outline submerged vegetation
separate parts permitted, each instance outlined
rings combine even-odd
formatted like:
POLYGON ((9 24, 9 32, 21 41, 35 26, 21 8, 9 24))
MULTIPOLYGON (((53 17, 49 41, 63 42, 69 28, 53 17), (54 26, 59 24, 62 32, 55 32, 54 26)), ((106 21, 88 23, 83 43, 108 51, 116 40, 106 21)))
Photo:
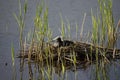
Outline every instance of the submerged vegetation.
MULTIPOLYGON (((98 0, 100 8, 100 13, 97 14, 97 16, 94 16, 93 12, 91 9, 93 29, 91 36, 91 43, 79 42, 74 42, 74 45, 70 46, 60 47, 55 47, 51 44, 52 38, 52 31, 49 27, 48 18, 48 7, 46 6, 45 5, 44 1, 39 4, 36 9, 36 15, 34 19, 34 28, 33 33, 31 37, 30 42, 23 41, 23 32, 25 25, 25 18, 27 11, 27 2, 25 2, 24 7, 24 13, 22 13, 21 4, 19 1, 19 16, 15 15, 14 15, 18 24, 20 32, 20 55, 18 56, 21 60, 20 61, 20 70, 23 70, 24 65, 26 58, 28 61, 29 75, 30 80, 52 80, 56 77, 53 76, 56 74, 60 75, 56 78, 59 80, 67 80, 67 70, 73 70, 75 73, 75 80, 77 80, 77 69, 83 69, 87 67, 91 64, 95 64, 96 72, 95 79, 100 80, 106 80, 108 79, 107 74, 104 69, 105 68, 105 64, 110 62, 111 58, 112 59, 120 58, 120 50, 114 48, 117 37, 117 28, 119 27, 115 27, 113 18, 112 9, 112 1, 110 0, 98 0), (32 63, 34 63, 35 68, 33 73, 32 63), (40 75, 37 77, 32 75, 40 75)), ((66 35, 65 29, 68 29, 68 36, 70 39, 70 33, 71 29, 69 21, 67 20, 68 23, 66 28, 62 19, 62 15, 61 18, 61 33, 62 37, 65 37, 66 35)), ((82 37, 83 31, 86 14, 84 14, 84 17, 81 30, 80 37, 81 39, 82 37)), ((14 51, 12 47, 12 54, 13 66, 14 64, 14 51)), ((78 26, 76 23, 76 36, 78 36, 78 26)), ((22 72, 21 75, 21 79, 23 75, 23 73, 22 72)))

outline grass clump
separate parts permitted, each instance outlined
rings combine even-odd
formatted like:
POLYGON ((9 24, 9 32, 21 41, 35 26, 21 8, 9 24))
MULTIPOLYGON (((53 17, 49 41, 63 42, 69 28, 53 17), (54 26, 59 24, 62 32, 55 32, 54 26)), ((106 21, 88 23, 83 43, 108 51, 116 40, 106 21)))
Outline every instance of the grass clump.
MULTIPOLYGON (((99 8, 99 12, 97 11, 99 13, 95 14, 93 12, 91 8, 92 24, 93 24, 92 31, 92 43, 97 46, 107 47, 106 48, 107 51, 108 49, 109 48, 113 48, 113 49, 115 48, 115 44, 117 40, 117 28, 119 28, 115 26, 114 21, 112 9, 112 0, 98 0, 99 8)), ((107 65, 106 62, 109 62, 107 55, 106 57, 107 53, 106 51, 103 51, 96 49, 95 57, 96 59, 96 79, 99 80, 103 79, 105 80, 109 80, 109 77, 108 77, 106 69, 108 68, 105 68, 105 65, 107 65), (100 54, 101 55, 102 56, 100 61, 99 59, 100 54), (100 53, 97 52, 100 51, 100 53)), ((113 53, 114 55, 114 52, 113 53)))
POLYGON ((43 12, 44 7, 43 9, 43 3, 42 5, 38 5, 37 9, 36 10, 36 15, 34 21, 35 31, 34 35, 35 33, 36 39, 37 40, 43 42, 46 35, 47 35, 48 27, 48 8, 46 8, 43 12))
POLYGON ((25 17, 27 12, 27 8, 28 4, 27 6, 27 0, 25 0, 24 7, 24 12, 22 12, 22 10, 21 1, 19 0, 19 13, 18 17, 15 13, 14 16, 18 24, 19 28, 19 36, 20 34, 19 38, 20 42, 19 45, 20 43, 20 48, 24 47, 23 46, 23 36, 24 34, 23 33, 25 25, 24 21, 25 23, 25 17))
POLYGON ((92 11, 91 9, 92 19, 93 28, 92 31, 92 40, 94 44, 97 44, 105 47, 112 48, 113 48, 116 42, 116 25, 115 27, 114 22, 112 10, 112 0, 98 0, 99 6, 99 8, 100 12, 96 14, 98 15, 96 16, 94 16, 92 11))

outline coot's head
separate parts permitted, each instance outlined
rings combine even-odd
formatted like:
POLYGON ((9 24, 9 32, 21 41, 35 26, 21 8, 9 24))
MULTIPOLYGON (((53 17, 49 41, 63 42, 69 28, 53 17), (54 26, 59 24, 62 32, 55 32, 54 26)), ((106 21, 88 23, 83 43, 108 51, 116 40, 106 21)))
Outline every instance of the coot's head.
POLYGON ((62 40, 63 42, 62 36, 58 36, 53 39, 54 43, 53 45, 56 47, 59 47, 63 45, 63 44, 62 40))
POLYGON ((55 41, 59 43, 63 41, 62 36, 58 36, 54 38, 53 41, 55 41))

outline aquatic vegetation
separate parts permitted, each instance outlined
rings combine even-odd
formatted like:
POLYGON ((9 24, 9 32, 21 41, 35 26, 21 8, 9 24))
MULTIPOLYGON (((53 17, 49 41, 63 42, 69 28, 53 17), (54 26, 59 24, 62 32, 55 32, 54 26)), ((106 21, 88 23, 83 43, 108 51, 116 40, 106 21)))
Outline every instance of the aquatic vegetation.
MULTIPOLYGON (((81 42, 82 41, 83 35, 84 24, 85 22, 86 17, 86 13, 84 13, 84 16, 83 21, 81 26, 80 37, 81 42)), ((77 29, 77 28, 76 27, 76 29, 77 29)))
POLYGON ((113 17, 112 8, 112 0, 98 0, 99 6, 99 10, 101 11, 97 13, 97 16, 94 16, 93 12, 91 9, 92 19, 93 28, 92 31, 93 29, 92 34, 92 39, 93 43, 96 43, 94 44, 104 46, 110 48, 114 48, 114 46, 116 42, 117 36, 116 34, 117 30, 116 32, 117 27, 115 26, 113 17))
POLYGON ((11 55, 12 59, 12 65, 14 66, 16 64, 14 63, 15 61, 14 57, 15 59, 15 54, 13 44, 11 47, 11 53, 12 57, 11 55))
POLYGON ((13 75, 12 79, 15 80, 16 80, 16 74, 15 61, 15 56, 14 47, 12 43, 11 48, 11 55, 12 61, 13 71, 13 75))
MULTIPOLYGON (((99 6, 99 10, 101 11, 96 11, 99 13, 97 13, 95 17, 95 15, 93 11, 94 10, 91 10, 92 20, 93 27, 92 30, 92 41, 94 45, 105 46, 103 47, 111 48, 115 48, 116 40, 117 42, 117 35, 118 37, 117 33, 116 35, 118 27, 115 26, 114 21, 112 9, 112 0, 98 0, 99 6)), ((101 50, 100 54, 103 55, 103 59, 102 57, 101 61, 99 61, 98 55, 99 57, 98 50, 97 48, 96 53, 96 78, 98 80, 109 80, 109 78, 106 72, 106 67, 105 69, 106 62, 110 63, 109 59, 106 54, 108 53, 105 51, 102 52, 101 50)), ((114 51, 112 54, 114 55, 114 51)))
MULTIPOLYGON (((115 28, 113 19, 112 10, 112 4, 111 0, 98 0, 100 7, 100 15, 94 16, 94 13, 92 9, 91 10, 93 28, 92 29, 91 43, 79 42, 74 42, 73 45, 56 47, 51 44, 52 38, 52 31, 49 27, 48 18, 48 8, 44 2, 44 1, 37 5, 36 11, 36 15, 34 19, 34 28, 33 33, 31 38, 31 42, 27 43, 26 38, 24 42, 23 39, 23 32, 25 25, 24 20, 25 22, 25 18, 27 11, 27 2, 25 2, 24 7, 24 12, 22 15, 21 4, 19 0, 19 16, 15 15, 14 15, 18 24, 20 32, 20 55, 18 56, 21 60, 20 65, 21 71, 24 66, 26 58, 29 70, 29 78, 32 80, 40 79, 41 80, 52 80, 54 79, 54 75, 57 74, 59 75, 58 79, 60 80, 62 79, 63 80, 67 79, 67 70, 73 70, 75 73, 75 79, 77 79, 77 69, 83 68, 87 68, 90 64, 95 64, 96 73, 95 78, 99 80, 101 80, 101 75, 102 76, 104 77, 102 79, 107 80, 107 78, 106 73, 104 69, 105 63, 109 63, 110 58, 111 59, 115 59, 116 57, 120 57, 118 53, 120 52, 120 50, 118 49, 113 49, 115 41, 116 43, 116 38, 115 34, 117 29, 115 28), (33 69, 39 76, 39 77, 34 79, 33 69), (35 67, 35 71, 32 66, 33 64, 35 67), (99 67, 103 66, 102 67, 102 68, 99 67)), ((62 37, 66 37, 66 31, 68 31, 68 36, 70 40, 71 26, 68 19, 67 20, 67 26, 65 26, 65 24, 62 18, 62 15, 60 15, 61 24, 61 28, 60 30, 62 37)), ((76 22, 76 37, 80 36, 80 41, 83 41, 83 36, 84 24, 86 17, 86 12, 84 15, 83 22, 82 22, 80 35, 78 35, 79 26, 78 26, 76 22)), ((12 47, 12 56, 13 66, 14 64, 14 50, 12 47)), ((23 75, 23 73, 22 72, 21 75, 21 79, 23 75)), ((89 32, 88 34, 88 38, 90 36, 89 32)))
POLYGON ((18 16, 15 14, 13 14, 18 24, 19 29, 19 33, 20 37, 19 35, 20 39, 19 37, 20 41, 20 46, 22 49, 23 45, 22 46, 23 43, 23 34, 24 36, 23 32, 25 25, 24 21, 25 23, 25 18, 27 11, 27 0, 25 0, 24 9, 24 14, 22 11, 21 4, 20 0, 19 1, 19 15, 18 16))

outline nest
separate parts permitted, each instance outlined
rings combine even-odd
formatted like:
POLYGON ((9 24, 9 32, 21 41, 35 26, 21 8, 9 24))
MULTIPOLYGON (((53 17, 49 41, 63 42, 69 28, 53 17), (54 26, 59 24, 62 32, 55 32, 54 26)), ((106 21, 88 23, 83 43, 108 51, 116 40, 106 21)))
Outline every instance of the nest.
POLYGON ((96 46, 92 44, 84 43, 80 42, 76 42, 72 45, 63 47, 54 47, 54 46, 47 43, 44 43, 44 47, 43 45, 42 47, 37 45, 37 44, 31 46, 29 45, 25 50, 23 47, 23 50, 20 50, 20 56, 19 54, 18 58, 29 58, 33 60, 37 59, 37 60, 41 61, 45 61, 47 58, 47 60, 49 59, 53 59, 51 60, 57 61, 59 59, 69 60, 70 61, 72 56, 76 58, 76 60, 82 61, 89 60, 96 60, 96 57, 101 58, 103 57, 109 59, 116 59, 120 58, 120 49, 106 48, 98 46, 96 46))

